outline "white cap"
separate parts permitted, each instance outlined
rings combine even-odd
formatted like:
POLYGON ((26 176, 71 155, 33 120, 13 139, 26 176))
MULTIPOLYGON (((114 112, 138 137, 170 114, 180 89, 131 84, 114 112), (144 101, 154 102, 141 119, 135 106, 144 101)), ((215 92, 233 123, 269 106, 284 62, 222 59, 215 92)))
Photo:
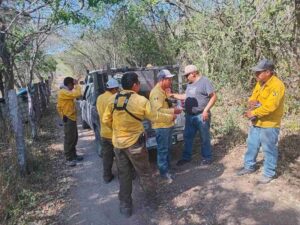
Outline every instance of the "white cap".
POLYGON ((187 65, 185 68, 183 76, 184 75, 185 76, 191 73, 196 72, 198 71, 197 67, 194 65, 187 65))
POLYGON ((110 78, 106 84, 106 87, 109 89, 115 88, 119 88, 119 83, 116 79, 112 78, 110 78))
POLYGON ((171 72, 169 70, 165 69, 161 70, 157 75, 159 81, 160 80, 167 78, 171 78, 175 76, 176 75, 171 74, 171 72))
POLYGON ((63 84, 62 82, 59 86, 60 89, 65 88, 64 82, 63 84))

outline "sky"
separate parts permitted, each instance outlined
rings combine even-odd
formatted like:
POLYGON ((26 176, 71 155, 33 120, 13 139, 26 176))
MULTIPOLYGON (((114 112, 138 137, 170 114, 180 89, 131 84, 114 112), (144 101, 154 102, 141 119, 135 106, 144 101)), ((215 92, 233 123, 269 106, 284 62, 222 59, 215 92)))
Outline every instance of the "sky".
MULTIPOLYGON (((50 38, 47 45, 45 45, 47 54, 56 54, 66 50, 68 46, 65 42, 59 39, 58 36, 64 37, 62 38, 69 41, 67 42, 72 42, 80 37, 85 32, 89 29, 99 30, 103 29, 107 29, 111 24, 112 19, 115 17, 117 10, 123 5, 127 3, 125 1, 119 5, 108 5, 101 7, 97 9, 88 9, 86 8, 81 12, 85 15, 91 18, 95 22, 91 27, 87 26, 77 25, 70 25, 66 26, 58 32, 56 37, 52 37, 56 35, 54 35, 50 38)), ((170 10, 171 6, 162 2, 157 6, 166 12, 169 11, 168 17, 174 19, 174 20, 178 19, 178 12, 172 13, 174 11, 170 10)), ((200 8, 205 7, 212 7, 211 1, 202 0, 204 1, 198 1, 198 3, 200 8)), ((78 0, 70 0, 68 1, 76 11, 79 7, 78 0)))

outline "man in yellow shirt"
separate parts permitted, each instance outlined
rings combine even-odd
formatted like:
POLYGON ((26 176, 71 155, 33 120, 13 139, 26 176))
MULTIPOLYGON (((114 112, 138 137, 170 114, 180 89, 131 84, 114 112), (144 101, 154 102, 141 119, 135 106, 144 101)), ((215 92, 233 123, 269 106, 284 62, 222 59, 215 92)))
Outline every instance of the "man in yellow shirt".
POLYGON ((64 127, 64 151, 67 162, 67 165, 72 166, 76 166, 76 161, 80 161, 84 158, 82 156, 78 156, 76 152, 76 147, 78 139, 78 135, 76 119, 76 108, 75 99, 81 97, 81 88, 76 84, 78 84, 77 80, 76 80, 71 77, 66 77, 64 80, 64 86, 58 91, 57 110, 60 116, 63 121, 64 127))
POLYGON ((157 165, 159 169, 161 177, 171 182, 174 178, 173 174, 171 174, 169 170, 170 164, 170 153, 172 142, 172 132, 174 124, 174 119, 176 119, 176 114, 181 113, 182 109, 176 108, 172 108, 172 106, 168 104, 168 99, 166 91, 171 88, 173 74, 171 74, 169 70, 164 69, 159 72, 157 76, 158 78, 158 82, 155 86, 150 93, 149 99, 151 104, 152 110, 154 110, 162 113, 169 114, 169 119, 162 122, 156 122, 152 123, 152 127, 155 131, 156 135, 157 147, 157 165))
POLYGON ((113 95, 118 92, 119 86, 119 85, 118 81, 112 78, 110 79, 109 79, 106 85, 106 91, 97 98, 97 102, 96 105, 99 116, 100 122, 100 130, 101 142, 102 150, 103 158, 102 156, 103 162, 103 178, 105 183, 109 183, 114 177, 112 173, 112 169, 114 154, 112 140, 112 131, 111 127, 109 127, 104 123, 103 122, 103 115, 106 108, 112 95, 113 95))
POLYGON ((149 198, 155 194, 156 188, 152 176, 150 166, 148 159, 148 154, 145 143, 145 138, 144 127, 142 122, 144 119, 148 119, 152 121, 162 122, 170 119, 170 114, 152 111, 150 103, 146 98, 138 94, 141 85, 138 79, 138 75, 133 72, 128 72, 123 75, 121 82, 123 89, 122 91, 111 98, 103 116, 103 123, 112 128, 113 132, 112 137, 118 170, 119 181, 120 185, 119 197, 120 203, 120 213, 127 217, 131 216, 132 212, 132 199, 131 195, 132 191, 132 166, 140 177, 141 186, 149 198))
POLYGON ((244 157, 244 168, 237 173, 239 176, 255 172, 256 158, 260 147, 262 147, 264 154, 264 164, 263 175, 258 182, 264 184, 271 181, 275 177, 278 158, 278 147, 277 149, 278 138, 281 120, 284 112, 284 101, 285 87, 282 81, 276 76, 274 71, 275 67, 273 63, 266 59, 262 59, 256 66, 252 68, 256 75, 257 83, 250 98, 249 97, 248 105, 249 109, 244 115, 253 122, 250 128, 247 141, 247 151, 244 157))

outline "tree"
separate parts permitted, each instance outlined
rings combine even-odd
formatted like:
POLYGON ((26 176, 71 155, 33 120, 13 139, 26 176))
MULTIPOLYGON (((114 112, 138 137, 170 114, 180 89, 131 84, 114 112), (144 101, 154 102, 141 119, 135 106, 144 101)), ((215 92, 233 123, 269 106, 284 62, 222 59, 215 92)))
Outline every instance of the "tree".
MULTIPOLYGON (((15 79, 15 73, 17 69, 16 60, 22 58, 26 58, 26 52, 29 60, 29 84, 31 84, 33 77, 38 55, 40 54, 40 47, 50 33, 60 25, 74 23, 88 23, 90 19, 81 12, 85 8, 99 6, 104 1, 96 0, 83 0, 79 1, 69 0, 62 1, 56 0, 53 1, 41 0, 30 1, 24 0, 15 1, 11 0, 0 1, 0 57, 2 60, 0 76, 4 88, 0 90, 7 97, 11 118, 10 118, 14 132, 16 141, 20 170, 22 174, 25 174, 27 169, 26 160, 26 150, 25 146, 22 122, 19 115, 16 93, 14 89, 15 79)), ((18 79, 22 85, 22 79, 18 77, 18 79)))

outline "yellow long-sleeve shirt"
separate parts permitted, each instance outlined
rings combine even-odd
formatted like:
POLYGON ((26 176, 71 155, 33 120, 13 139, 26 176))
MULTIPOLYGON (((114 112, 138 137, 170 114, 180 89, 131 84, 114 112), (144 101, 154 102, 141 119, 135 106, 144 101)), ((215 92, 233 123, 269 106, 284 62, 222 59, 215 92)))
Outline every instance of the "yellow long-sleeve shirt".
POLYGON ((60 89, 58 92, 57 106, 57 110, 61 118, 64 116, 68 117, 71 120, 76 121, 76 110, 75 99, 81 96, 81 87, 76 85, 72 91, 64 89, 60 89))
MULTIPOLYGON (((113 95, 110 99, 103 116, 103 123, 107 124, 107 126, 111 127, 113 131, 112 140, 114 147, 119 148, 127 148, 131 146, 136 143, 140 135, 144 132, 144 128, 142 122, 134 118, 124 110, 114 110, 114 101, 117 95, 113 95)), ((169 115, 155 111, 152 112, 150 102, 144 97, 132 91, 124 90, 120 93, 123 94, 130 92, 133 92, 133 93, 129 99, 127 106, 127 110, 137 117, 142 120, 147 119, 160 122, 169 119, 169 115)), ((122 106, 126 98, 121 96, 118 101, 118 106, 122 106)))
POLYGON ((99 116, 101 128, 100 132, 100 136, 106 138, 111 139, 112 137, 112 131, 111 127, 107 126, 104 122, 103 124, 103 115, 111 97, 113 95, 111 92, 107 91, 99 96, 98 96, 96 105, 99 116))
POLYGON ((258 81, 253 91, 252 95, 248 101, 255 100, 260 102, 261 106, 253 110, 251 113, 257 117, 257 119, 254 125, 259 127, 270 128, 280 127, 281 119, 283 115, 284 111, 284 101, 285 87, 282 81, 278 79, 274 74, 263 86, 258 81))
POLYGON ((169 118, 162 122, 153 122, 152 124, 152 128, 156 129, 157 128, 168 128, 174 126, 173 116, 174 112, 174 109, 169 107, 167 102, 166 101, 167 96, 165 92, 158 83, 155 87, 151 90, 149 98, 151 105, 152 110, 167 114, 168 117, 169 118))

